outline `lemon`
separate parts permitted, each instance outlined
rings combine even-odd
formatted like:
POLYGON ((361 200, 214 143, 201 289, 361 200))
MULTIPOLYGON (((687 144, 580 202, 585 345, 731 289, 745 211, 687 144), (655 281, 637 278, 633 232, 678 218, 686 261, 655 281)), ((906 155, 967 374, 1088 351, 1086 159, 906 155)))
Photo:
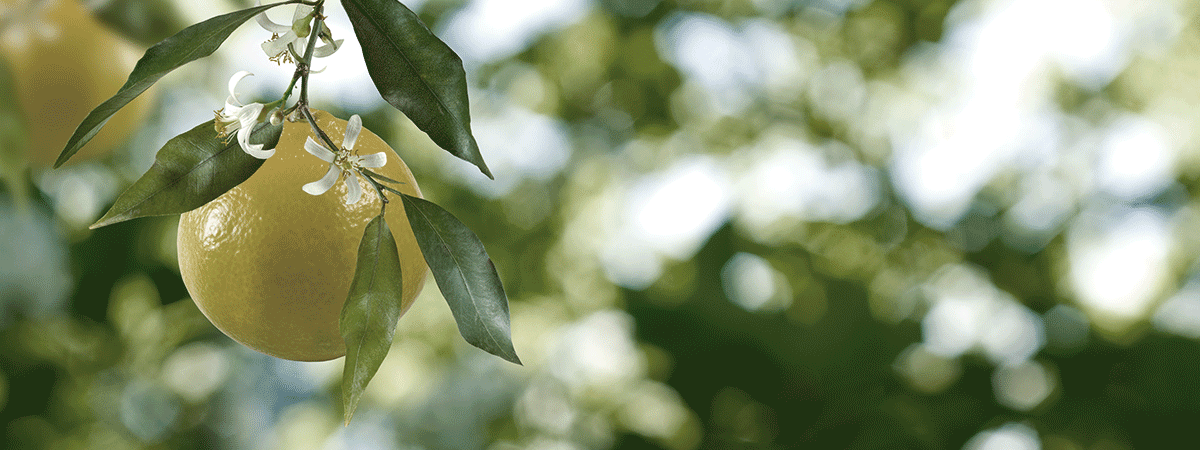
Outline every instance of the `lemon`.
MULTIPOLYGON (((0 46, 0 56, 8 61, 18 93, 19 108, 29 129, 30 143, 28 162, 35 167, 46 167, 52 165, 77 127, 92 109, 116 93, 125 82, 140 54, 135 46, 104 26, 78 0, 0 0, 0 46)), ((72 162, 103 157, 124 142, 148 114, 152 101, 152 92, 147 92, 118 112, 96 136, 72 158, 72 162)))
MULTIPOLYGON (((362 201, 348 206, 343 201, 347 189, 340 181, 329 191, 316 197, 302 191, 301 187, 324 176, 329 164, 305 152, 302 145, 312 133, 307 122, 286 122, 275 152, 248 180, 202 207, 181 215, 177 244, 182 279, 197 306, 217 328, 236 341, 265 354, 289 360, 322 361, 345 355, 345 347, 337 325, 341 309, 347 298, 356 263, 358 247, 367 223, 381 211, 374 189, 361 179, 362 201)), ((399 199, 392 194, 385 217, 397 245, 403 280, 402 312, 408 309, 424 284, 427 268, 399 199)), ((421 196, 411 171, 378 136, 363 128, 354 150, 363 155, 384 151, 388 156, 386 165, 374 171, 404 184, 392 186, 408 195, 421 196)), ((313 111, 318 124, 336 143, 341 143, 347 122, 320 111, 313 111)))

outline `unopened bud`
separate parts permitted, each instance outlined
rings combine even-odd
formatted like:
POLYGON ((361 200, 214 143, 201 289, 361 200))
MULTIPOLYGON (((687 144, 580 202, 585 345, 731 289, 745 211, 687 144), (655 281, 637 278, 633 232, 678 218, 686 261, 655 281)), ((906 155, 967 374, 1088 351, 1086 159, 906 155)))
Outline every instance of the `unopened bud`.
POLYGON ((311 28, 310 20, 311 16, 307 16, 301 19, 294 22, 292 28, 293 32, 299 37, 306 37, 310 34, 311 28))
POLYGON ((323 25, 318 33, 319 38, 326 44, 332 44, 336 45, 332 35, 329 29, 323 25))

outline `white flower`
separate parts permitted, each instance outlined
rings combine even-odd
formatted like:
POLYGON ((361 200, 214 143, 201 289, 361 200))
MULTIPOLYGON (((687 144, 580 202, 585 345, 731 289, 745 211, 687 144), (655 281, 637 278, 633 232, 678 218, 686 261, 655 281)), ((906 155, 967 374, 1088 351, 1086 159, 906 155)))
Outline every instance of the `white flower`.
MULTIPOLYGON (((301 54, 307 47, 307 39, 312 33, 310 22, 314 7, 306 5, 297 5, 291 24, 279 24, 272 21, 264 12, 257 15, 256 20, 259 25, 274 34, 272 38, 262 44, 262 48, 272 61, 279 62, 294 62, 293 54, 301 54)), ((313 57, 328 57, 338 50, 344 40, 333 40, 326 26, 322 25, 322 30, 316 33, 325 44, 315 47, 313 57)), ((256 0, 256 5, 261 6, 261 0, 256 0)))
POLYGON ((359 168, 379 168, 384 166, 386 162, 386 154, 382 152, 364 156, 358 156, 353 153, 353 148, 362 128, 361 118, 357 115, 353 115, 348 122, 341 149, 335 153, 318 143, 310 137, 306 141, 305 150, 329 164, 329 169, 320 180, 304 185, 302 189, 312 195, 319 195, 325 193, 334 185, 344 172, 346 173, 344 180, 348 192, 345 200, 346 204, 355 204, 361 199, 362 191, 359 181, 359 168))
POLYGON ((230 95, 224 108, 215 112, 216 116, 214 123, 219 138, 227 138, 235 132, 238 143, 247 154, 260 159, 267 159, 276 152, 272 149, 263 150, 263 144, 251 144, 249 140, 254 127, 259 123, 264 104, 258 103, 251 103, 244 106, 236 97, 235 89, 238 83, 247 76, 253 75, 246 71, 239 71, 233 75, 229 82, 230 95))

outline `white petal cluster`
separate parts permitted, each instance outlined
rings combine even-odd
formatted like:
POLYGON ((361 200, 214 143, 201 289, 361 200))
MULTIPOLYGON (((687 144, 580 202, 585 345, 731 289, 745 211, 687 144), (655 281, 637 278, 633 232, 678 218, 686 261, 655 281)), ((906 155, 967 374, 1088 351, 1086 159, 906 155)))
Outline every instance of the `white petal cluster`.
POLYGON ((275 153, 275 149, 264 149, 264 144, 251 144, 249 141, 254 128, 261 120, 264 104, 260 103, 251 103, 244 106, 236 96, 236 86, 242 79, 253 74, 246 71, 238 71, 230 80, 228 86, 230 94, 223 109, 215 112, 216 116, 214 124, 219 138, 228 138, 236 133, 236 138, 243 151, 256 158, 267 159, 275 153))
MULTIPOLYGON (((273 34, 272 38, 262 44, 262 48, 271 60, 280 63, 295 62, 307 47, 309 37, 314 34, 311 28, 311 23, 314 7, 302 4, 297 5, 290 24, 281 24, 273 22, 264 12, 257 15, 256 20, 260 26, 273 34)), ((325 44, 315 47, 313 57, 327 57, 336 52, 344 40, 333 40, 328 28, 322 24, 321 30, 316 30, 315 35, 325 44)), ((261 6, 261 0, 257 0, 256 5, 261 6)))
POLYGON ((347 188, 345 204, 353 204, 361 201, 362 191, 359 181, 359 168, 379 168, 384 166, 386 162, 386 154, 382 152, 364 156, 358 156, 352 152, 362 128, 361 116, 353 115, 348 122, 342 144, 342 148, 335 152, 330 150, 309 137, 305 144, 305 150, 329 164, 329 168, 322 178, 314 182, 304 185, 302 189, 312 195, 320 195, 326 192, 335 185, 345 172, 344 182, 347 188))

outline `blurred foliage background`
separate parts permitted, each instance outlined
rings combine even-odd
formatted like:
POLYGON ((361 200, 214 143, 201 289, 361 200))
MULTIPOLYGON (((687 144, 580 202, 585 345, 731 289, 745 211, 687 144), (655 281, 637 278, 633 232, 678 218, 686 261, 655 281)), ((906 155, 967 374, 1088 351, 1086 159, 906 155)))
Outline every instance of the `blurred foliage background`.
MULTIPOLYGON (((473 449, 737 448, 1071 450, 1180 448, 1194 442, 1200 413, 1200 212, 1194 194, 1200 187, 1200 34, 1195 3, 1182 0, 539 0, 404 0, 464 58, 471 85, 473 127, 495 182, 443 152, 375 93, 338 2, 329 1, 332 31, 348 43, 314 79, 314 106, 346 116, 357 113, 412 166, 427 197, 450 210, 481 235, 511 297, 514 342, 526 366, 513 366, 464 344, 437 289, 427 289, 400 323, 394 346, 348 428, 340 423, 340 362, 298 363, 262 356, 225 338, 195 309, 177 273, 174 218, 143 219, 88 231, 119 192, 144 172, 165 140, 206 120, 223 104, 226 80, 237 70, 252 70, 243 98, 277 99, 291 71, 268 62, 257 46, 270 36, 248 23, 214 56, 165 77, 153 95, 153 106, 110 155, 55 170, 25 166, 22 149, 45 128, 16 109, 19 81, 0 92, 0 124, 6 179, 0 202, 0 448, 473 449)), ((253 4, 249 1, 89 0, 80 4, 139 51, 191 23, 253 4)), ((12 15, 24 1, 1 2, 0 36, 11 46, 57 35, 56 25, 12 15)), ((78 58, 56 62, 52 72, 68 71, 78 58)), ((114 59, 84 68, 114 72, 114 59)), ((9 62, 4 81, 23 69, 9 62)))

